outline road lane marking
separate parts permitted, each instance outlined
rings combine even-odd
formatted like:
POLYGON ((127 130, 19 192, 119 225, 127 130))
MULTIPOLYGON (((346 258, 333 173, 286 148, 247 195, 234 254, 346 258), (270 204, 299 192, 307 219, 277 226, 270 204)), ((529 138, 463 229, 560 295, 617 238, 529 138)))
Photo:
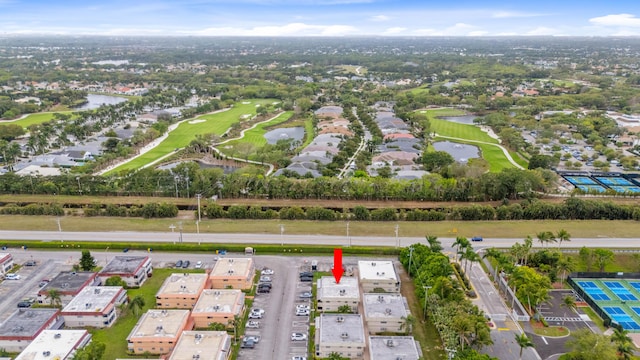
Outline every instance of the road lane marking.
POLYGON ((498 328, 499 331, 509 331, 512 329, 508 328, 498 328))
POLYGON ((548 345, 548 343, 546 339, 544 338, 546 337, 541 337, 545 344, 548 345))

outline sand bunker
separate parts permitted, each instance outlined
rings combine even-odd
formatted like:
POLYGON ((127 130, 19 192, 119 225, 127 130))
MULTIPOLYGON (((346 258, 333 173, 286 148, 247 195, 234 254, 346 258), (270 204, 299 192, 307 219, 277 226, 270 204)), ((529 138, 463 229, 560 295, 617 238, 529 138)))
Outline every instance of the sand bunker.
POLYGON ((246 101, 244 102, 241 103, 246 105, 247 104, 251 104, 251 102, 246 101))
POLYGON ((196 124, 201 123, 207 121, 205 120, 200 119, 198 120, 192 120, 187 123, 191 124, 196 124))

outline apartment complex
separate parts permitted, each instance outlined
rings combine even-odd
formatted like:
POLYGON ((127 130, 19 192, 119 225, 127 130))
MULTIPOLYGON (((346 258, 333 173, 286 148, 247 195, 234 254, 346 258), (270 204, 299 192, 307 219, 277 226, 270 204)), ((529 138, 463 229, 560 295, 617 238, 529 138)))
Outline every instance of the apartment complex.
POLYGON ((255 273, 255 265, 252 258, 223 258, 216 262, 210 274, 211 288, 216 289, 226 289, 230 288, 235 289, 250 289, 252 286, 253 280, 255 273))
POLYGON ((349 306, 351 312, 357 312, 360 300, 360 296, 357 277, 342 277, 340 283, 336 283, 334 276, 326 276, 320 278, 317 282, 317 301, 318 311, 325 312, 335 312, 339 311, 340 307, 345 305, 349 306))
POLYGON ((84 287, 91 286, 100 285, 100 281, 96 278, 96 273, 92 272, 85 272, 65 271, 58 274, 42 288, 38 292, 37 300, 39 304, 48 304, 52 301, 48 297, 50 290, 57 290, 60 295, 60 302, 62 306, 66 306, 84 287))
POLYGON ((369 336, 369 351, 371 360, 417 360, 421 358, 422 353, 418 345, 412 336, 369 336))
POLYGON ((44 330, 17 356, 15 360, 49 360, 56 359, 63 360, 72 359, 76 351, 82 348, 91 341, 91 336, 87 330, 44 330))
POLYGON ((212 323, 220 323, 226 325, 237 316, 241 316, 244 310, 244 305, 245 295, 241 290, 227 289, 205 289, 202 293, 191 314, 195 328, 206 328, 212 323))
POLYGON ((109 327, 117 320, 117 307, 127 301, 127 292, 120 286, 87 286, 80 291, 64 308, 61 313, 67 327, 82 327, 89 326, 99 328, 109 327))
POLYGON ((209 287, 209 275, 205 274, 187 273, 174 273, 167 278, 158 292, 156 296, 156 308, 165 309, 173 308, 174 309, 193 309, 204 289, 209 287))
POLYGON ((142 285, 152 273, 151 259, 147 256, 115 256, 97 275, 103 284, 110 277, 118 276, 124 280, 128 287, 138 287, 142 285))
POLYGON ((400 293, 400 280, 397 275, 392 261, 359 261, 358 263, 360 284, 361 284, 364 293, 370 293, 383 291, 389 293, 400 293))
POLYGON ((364 317, 367 324, 369 333, 372 334, 384 332, 393 332, 398 333, 408 331, 405 320, 410 313, 408 310, 408 305, 405 298, 398 294, 385 294, 378 293, 374 294, 364 294, 363 299, 364 317))
POLYGON ((167 360, 226 360, 230 358, 231 337, 224 331, 184 331, 170 356, 167 360))
POLYGON ((192 323, 189 318, 189 310, 169 310, 151 309, 141 317, 127 338, 129 352, 135 354, 143 354, 147 352, 151 354, 169 354, 174 348, 182 331, 192 329, 192 323))
POLYGON ((336 353, 343 357, 351 359, 363 359, 365 348, 365 338, 363 320, 361 315, 357 314, 323 314, 316 318, 315 352, 317 357, 325 358, 330 356, 331 353, 336 353))
POLYGON ((28 308, 26 309, 16 309, 0 326, 0 348, 12 353, 17 353, 22 351, 43 331, 49 329, 59 329, 64 325, 64 321, 59 315, 59 309, 43 308, 28 308))

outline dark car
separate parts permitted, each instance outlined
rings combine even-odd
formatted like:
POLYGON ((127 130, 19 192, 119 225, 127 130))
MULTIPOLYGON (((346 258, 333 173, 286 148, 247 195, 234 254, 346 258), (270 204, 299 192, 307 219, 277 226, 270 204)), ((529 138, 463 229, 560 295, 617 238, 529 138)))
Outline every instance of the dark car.
POLYGON ((483 241, 483 238, 480 236, 475 236, 471 238, 471 241, 483 241))
POLYGON ((241 348, 247 349, 251 349, 255 348, 255 341, 252 339, 243 339, 242 343, 241 344, 241 348))
POLYGON ((313 277, 314 273, 310 271, 303 271, 305 272, 300 272, 299 275, 301 277, 313 277))
POLYGON ((177 268, 182 267, 183 263, 182 260, 178 260, 175 264, 176 269, 177 268))
POLYGON ((28 301, 20 301, 17 305, 17 307, 22 308, 27 308, 32 306, 32 303, 28 301))
POLYGON ((273 286, 269 283, 259 283, 258 285, 258 289, 265 288, 271 289, 272 287, 273 286))
POLYGON ((313 277, 309 277, 305 276, 306 277, 300 277, 300 281, 305 282, 311 282, 313 281, 313 277))
POLYGON ((257 293, 270 293, 271 289, 270 287, 260 287, 257 289, 257 293))
POLYGON ((30 260, 26 262, 25 262, 24 266, 36 266, 36 261, 34 260, 30 260))
POLYGON ((182 268, 188 268, 190 266, 190 262, 189 260, 185 260, 182 264, 182 268))

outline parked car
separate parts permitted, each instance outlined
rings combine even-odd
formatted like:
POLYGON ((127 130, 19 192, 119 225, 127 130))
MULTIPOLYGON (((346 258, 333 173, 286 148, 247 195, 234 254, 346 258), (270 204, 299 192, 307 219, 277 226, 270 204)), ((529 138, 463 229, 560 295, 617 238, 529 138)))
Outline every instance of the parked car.
POLYGON ((182 267, 183 262, 181 261, 183 260, 179 260, 175 263, 175 267, 178 268, 182 267))
POLYGON ((253 340, 249 339, 243 339, 243 340, 240 347, 244 349, 251 349, 255 348, 255 343, 253 340))
POLYGON ((259 321, 255 321, 251 320, 247 322, 246 327, 247 328, 258 328, 260 327, 260 323, 259 321))
POLYGON ((32 306, 32 305, 35 301, 35 299, 22 299, 17 305, 17 307, 22 308, 27 308, 32 306))
POLYGON ((307 360, 307 357, 303 356, 294 356, 293 355, 292 360, 307 360))
POLYGON ((263 309, 255 308, 253 309, 252 309, 249 315, 249 319, 261 319, 263 316, 265 312, 263 309))
POLYGON ((307 340, 307 335, 303 333, 292 333, 291 338, 292 341, 303 341, 307 340))
POLYGON ((185 260, 182 264, 182 268, 188 268, 190 264, 190 261, 189 260, 185 260))
POLYGON ((5 277, 6 280, 18 280, 20 279, 20 275, 13 273, 8 273, 10 274, 6 274, 5 277))
POLYGON ((311 298, 312 298, 312 293, 308 291, 307 291, 300 293, 299 297, 304 299, 311 298))
POLYGON ((273 275, 274 273, 274 271, 270 269, 266 268, 261 271, 261 275, 273 275))
POLYGON ((196 269, 198 269, 202 268, 203 264, 203 262, 201 261, 197 261, 196 265, 195 266, 196 269))
POLYGON ((298 304, 296 307, 297 310, 302 309, 306 310, 310 310, 310 306, 305 304, 298 304))
POLYGON ((35 260, 30 260, 26 262, 25 262, 24 266, 36 266, 37 264, 35 260))
POLYGON ((299 275, 301 278, 304 277, 313 277, 313 272, 309 271, 303 271, 305 272, 300 272, 299 275))
POLYGON ((270 287, 260 287, 257 289, 257 293, 270 293, 271 289, 270 287))
POLYGON ((42 279, 40 283, 39 282, 39 287, 43 287, 49 283, 49 280, 47 279, 42 279))
POLYGON ((313 281, 313 277, 302 277, 301 276, 300 281, 305 282, 311 282, 313 281))
POLYGON ((296 312, 296 316, 309 316, 310 314, 310 310, 306 309, 297 309, 296 312))
POLYGON ((261 276, 259 281, 262 282, 270 283, 272 281, 271 277, 267 276, 261 276))
POLYGON ((256 335, 247 335, 249 336, 245 336, 243 340, 249 340, 254 341, 255 344, 259 343, 261 337, 256 335))

